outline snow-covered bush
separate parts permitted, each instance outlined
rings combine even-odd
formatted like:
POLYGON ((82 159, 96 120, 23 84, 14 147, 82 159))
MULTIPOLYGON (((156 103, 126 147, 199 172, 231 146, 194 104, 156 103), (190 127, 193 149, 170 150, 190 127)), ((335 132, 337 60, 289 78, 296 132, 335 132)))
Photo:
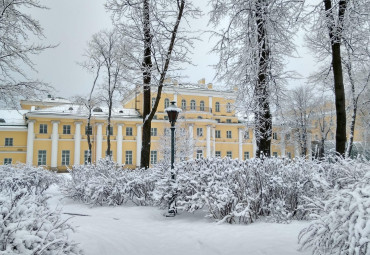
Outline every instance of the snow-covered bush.
POLYGON ((26 189, 30 192, 35 192, 39 194, 43 193, 50 185, 57 182, 58 180, 56 173, 52 172, 41 167, 35 167, 28 165, 20 164, 15 165, 0 165, 0 190, 10 190, 15 191, 21 189, 26 189))
POLYGON ((154 188, 154 181, 151 177, 151 173, 147 170, 135 170, 123 169, 119 167, 113 162, 106 159, 102 159, 96 164, 92 164, 75 166, 70 172, 72 178, 66 181, 62 186, 62 190, 65 195, 73 199, 78 200, 91 205, 120 205, 131 201, 137 205, 147 205, 152 204, 152 198, 151 193, 154 188))
POLYGON ((367 174, 363 177, 350 184, 345 189, 332 189, 330 198, 323 202, 322 212, 322 216, 313 221, 307 228, 303 229, 299 235, 299 240, 302 249, 307 248, 312 248, 313 254, 330 254, 361 255, 370 254, 370 166, 364 164, 363 167, 366 168, 367 174))
POLYGON ((236 222, 250 223, 261 217, 272 221, 285 222, 291 219, 309 219, 311 214, 318 213, 320 209, 310 201, 321 201, 327 197, 327 191, 334 187, 343 187, 364 176, 365 172, 352 161, 338 160, 334 162, 324 161, 326 162, 307 161, 303 159, 292 160, 276 158, 255 159, 244 161, 225 158, 217 158, 213 159, 198 159, 180 163, 175 166, 176 179, 174 183, 170 178, 170 173, 162 175, 162 179, 157 181, 154 198, 165 206, 175 193, 177 197, 177 208, 191 212, 202 208, 208 211, 208 216, 212 217, 221 222, 225 221, 231 223, 236 222))
POLYGON ((82 254, 76 243, 70 240, 67 233, 73 230, 70 225, 66 223, 66 220, 62 219, 59 211, 51 211, 46 204, 46 197, 42 194, 37 194, 30 192, 25 188, 16 190, 0 190, 0 254, 8 255, 15 254, 23 254, 21 255, 34 254, 52 255, 61 254, 82 254))

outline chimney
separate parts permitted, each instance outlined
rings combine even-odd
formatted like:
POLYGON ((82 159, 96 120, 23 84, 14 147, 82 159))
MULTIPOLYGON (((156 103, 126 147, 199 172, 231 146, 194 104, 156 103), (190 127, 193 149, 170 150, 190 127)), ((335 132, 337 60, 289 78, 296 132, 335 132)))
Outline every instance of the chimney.
POLYGON ((35 111, 35 106, 31 106, 31 111, 35 111))
POLYGON ((197 84, 201 85, 205 85, 205 78, 203 78, 197 82, 199 83, 197 84))
POLYGON ((208 83, 207 86, 207 88, 211 90, 213 88, 213 84, 212 83, 208 83))

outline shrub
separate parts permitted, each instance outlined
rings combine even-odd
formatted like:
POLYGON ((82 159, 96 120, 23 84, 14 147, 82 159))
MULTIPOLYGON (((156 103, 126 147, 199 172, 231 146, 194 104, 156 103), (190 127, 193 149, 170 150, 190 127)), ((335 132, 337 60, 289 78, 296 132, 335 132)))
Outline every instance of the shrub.
POLYGON ((113 205, 111 206, 121 205, 130 201, 137 205, 147 205, 152 204, 152 198, 151 193, 154 188, 154 180, 152 180, 150 171, 144 170, 135 170, 123 169, 119 167, 113 162, 106 159, 101 159, 96 165, 92 164, 76 166, 70 171, 71 176, 71 180, 65 182, 62 186, 63 193, 68 197, 92 205, 113 205))
MULTIPOLYGON (((313 254, 333 254, 364 255, 370 253, 370 166, 362 163, 362 166, 367 173, 364 178, 356 179, 352 178, 354 174, 345 181, 346 187, 342 189, 335 188, 330 191, 331 196, 327 200, 322 202, 321 214, 306 228, 301 231, 299 235, 299 241, 301 245, 301 249, 308 248, 312 248, 313 254)), ((354 172, 359 172, 354 169, 354 172)))

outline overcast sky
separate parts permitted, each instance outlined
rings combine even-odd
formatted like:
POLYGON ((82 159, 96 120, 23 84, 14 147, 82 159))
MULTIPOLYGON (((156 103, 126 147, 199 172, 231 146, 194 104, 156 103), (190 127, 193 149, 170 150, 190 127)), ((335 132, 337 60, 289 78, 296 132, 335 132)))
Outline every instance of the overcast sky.
MULTIPOLYGON (((34 18, 38 19, 43 27, 46 38, 43 44, 60 44, 56 48, 50 49, 35 57, 34 60, 38 74, 32 75, 39 79, 52 85, 56 90, 56 96, 69 97, 79 94, 87 94, 86 91, 89 90, 93 79, 93 76, 82 69, 77 63, 83 61, 83 54, 87 44, 93 34, 103 29, 111 27, 110 14, 106 12, 103 5, 105 0, 42 0, 40 1, 51 9, 47 10, 32 10, 31 12, 34 18)), ((196 42, 193 56, 192 57, 193 62, 196 66, 186 66, 186 71, 182 74, 189 77, 183 79, 183 82, 187 81, 195 83, 202 78, 206 78, 206 82, 213 82, 220 86, 219 82, 214 81, 215 72, 211 66, 217 63, 217 57, 208 53, 213 43, 208 40, 208 36, 203 36, 203 41, 196 42)), ((312 59, 307 56, 307 49, 303 48, 298 48, 302 58, 296 59, 291 59, 287 68, 298 72, 304 77, 315 67, 312 59)), ((207 29, 208 17, 206 12, 203 18, 194 22, 195 29, 207 29)), ((208 0, 199 0, 198 4, 205 6, 208 0)), ((291 81, 292 85, 305 83, 303 81, 291 81)))

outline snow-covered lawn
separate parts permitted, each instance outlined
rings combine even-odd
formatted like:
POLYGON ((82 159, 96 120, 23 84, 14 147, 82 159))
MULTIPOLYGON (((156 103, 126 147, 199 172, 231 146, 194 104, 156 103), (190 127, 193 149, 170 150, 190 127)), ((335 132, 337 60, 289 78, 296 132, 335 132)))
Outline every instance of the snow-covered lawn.
POLYGON ((53 185, 47 192, 51 196, 49 203, 53 209, 58 205, 63 207, 64 218, 71 217, 67 214, 89 215, 87 216, 74 216, 68 221, 77 228, 72 238, 80 244, 86 255, 104 255, 127 254, 131 255, 148 254, 174 255, 219 254, 247 254, 251 255, 266 254, 276 255, 305 254, 311 254, 307 251, 303 252, 298 251, 297 237, 300 230, 309 224, 305 222, 293 222, 289 224, 263 223, 255 223, 248 225, 241 225, 217 224, 205 218, 200 214, 181 213, 173 218, 163 217, 164 211, 154 207, 121 206, 117 207, 91 207, 63 197, 57 186, 53 185))

